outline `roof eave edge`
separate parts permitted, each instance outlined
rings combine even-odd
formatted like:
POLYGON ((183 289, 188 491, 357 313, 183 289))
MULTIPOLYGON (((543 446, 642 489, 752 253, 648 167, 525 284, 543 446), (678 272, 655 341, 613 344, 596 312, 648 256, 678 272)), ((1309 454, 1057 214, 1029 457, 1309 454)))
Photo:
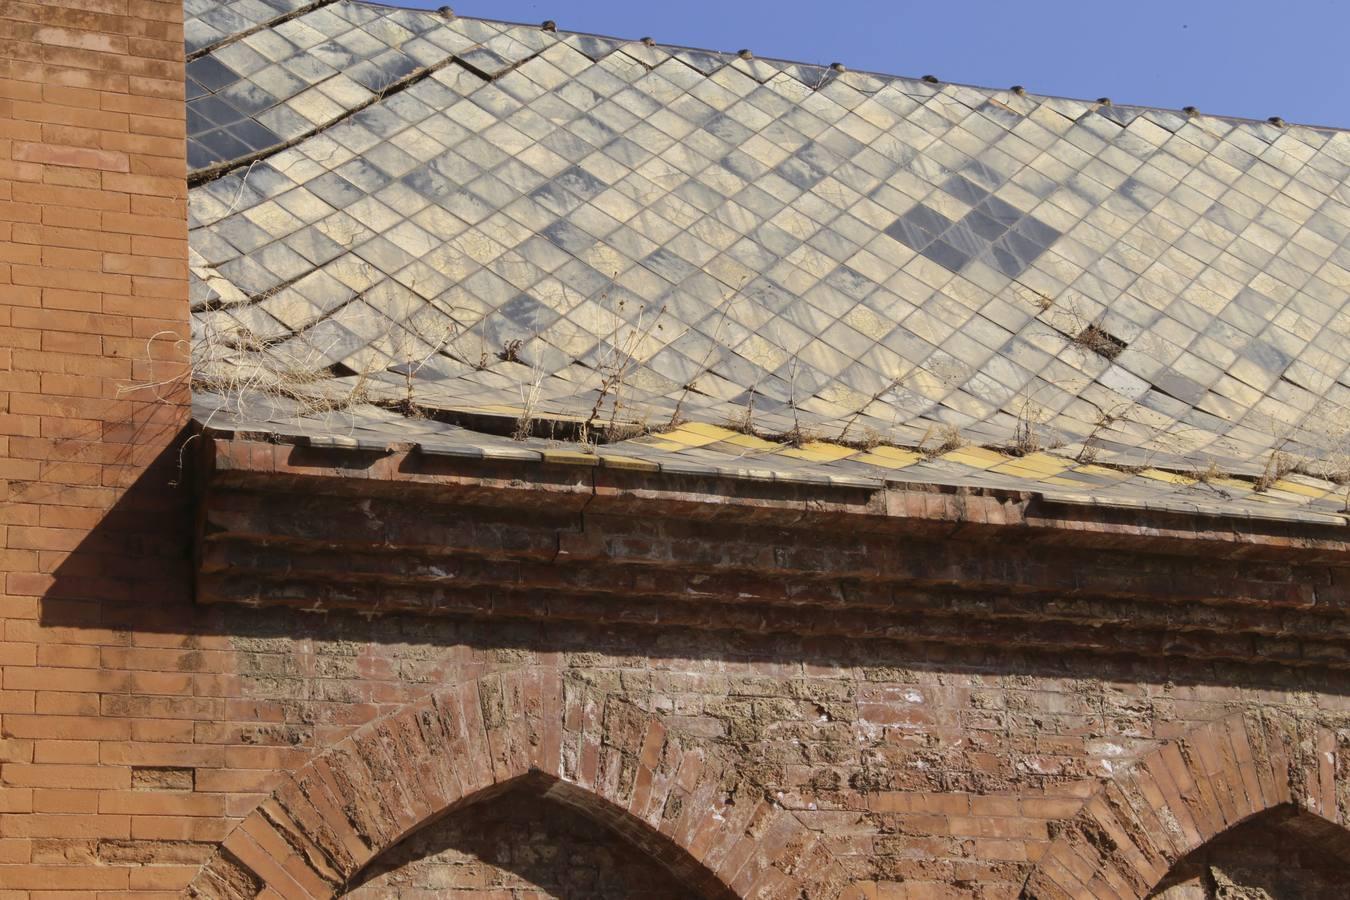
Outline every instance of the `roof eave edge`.
POLYGON ((239 433, 203 436, 202 483, 292 494, 323 482, 325 492, 359 495, 404 495, 434 502, 481 504, 490 495, 493 503, 530 505, 547 493, 548 502, 619 514, 734 520, 806 529, 839 527, 966 540, 1013 540, 1030 544, 1175 554, 1216 553, 1235 558, 1297 558, 1298 562, 1350 565, 1350 537, 1345 521, 1324 515, 1272 509, 1268 516, 1226 515, 1153 503, 1134 505, 1099 500, 1088 495, 1035 491, 1010 491, 898 480, 859 480, 743 478, 713 470, 659 471, 653 467, 606 464, 606 458, 569 449, 550 454, 429 453, 413 442, 279 442, 274 435, 239 433))

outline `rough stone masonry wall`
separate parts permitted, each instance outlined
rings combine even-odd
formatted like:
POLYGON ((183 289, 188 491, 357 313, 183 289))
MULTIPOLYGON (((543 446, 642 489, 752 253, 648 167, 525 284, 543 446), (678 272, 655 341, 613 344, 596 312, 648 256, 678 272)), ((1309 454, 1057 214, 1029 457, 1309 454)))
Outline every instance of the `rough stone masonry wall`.
MULTIPOLYGON (((284 611, 221 611, 220 629, 233 635, 240 699, 225 706, 256 722, 203 726, 199 734, 256 747, 255 765, 271 747, 276 764, 298 766, 315 748, 334 747, 362 721, 425 699, 428 694, 472 679, 491 685, 493 673, 558 672, 571 704, 594 711, 603 742, 623 746, 627 706, 655 714, 683 749, 694 748, 726 765, 720 789, 744 804, 763 796, 794 813, 839 863, 856 897, 1015 897, 1032 867, 1095 788, 1156 748, 1242 710, 1286 727, 1315 722, 1341 730, 1342 752, 1350 731, 1350 704, 1342 691, 1288 672, 1082 657, 1051 658, 1010 649, 977 655, 841 642, 834 654, 807 653, 795 638, 740 638, 532 625, 477 625, 408 617, 369 620, 359 616, 296 617, 284 611)), ((437 825, 377 861, 385 886, 468 872, 464 858, 412 861, 436 842, 453 840, 437 825)), ((486 721, 500 689, 479 687, 486 721)), ((448 829, 472 820, 473 806, 452 815, 448 829)), ((1294 838, 1314 858, 1325 853, 1306 837, 1294 838)), ((476 874, 504 870, 500 860, 486 859, 476 874)), ((1307 885, 1325 876, 1311 865, 1307 885)))
POLYGON ((490 893, 505 900, 531 900, 547 896, 567 900, 693 900, 697 895, 672 882, 668 872, 639 850, 618 839, 603 826, 583 814, 522 789, 485 804, 475 805, 414 833, 382 856, 380 864, 370 868, 350 895, 354 898, 409 900, 433 896, 466 899, 490 893))

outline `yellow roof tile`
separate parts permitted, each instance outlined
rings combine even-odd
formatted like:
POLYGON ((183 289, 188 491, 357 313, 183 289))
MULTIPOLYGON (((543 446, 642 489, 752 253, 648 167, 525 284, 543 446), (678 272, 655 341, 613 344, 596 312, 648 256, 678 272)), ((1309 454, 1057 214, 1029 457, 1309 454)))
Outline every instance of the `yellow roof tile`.
MULTIPOLYGON (((676 429, 663 433, 659 436, 665 441, 678 444, 684 447, 699 447, 714 443, 722 439, 722 435, 712 435, 699 431, 695 431, 688 425, 683 425, 676 429)), ((729 435, 733 432, 725 432, 729 435)))
POLYGON ((1074 471, 1084 474, 1117 480, 1122 480, 1129 477, 1127 473, 1117 470, 1089 463, 1090 464, 1082 464, 1074 467, 1074 471))
POLYGON ((734 433, 722 441, 724 443, 756 450, 773 450, 782 445, 748 434, 734 433))
POLYGON ((1050 474, 1038 469, 1022 465, 1020 460, 989 468, 990 472, 1035 480, 1046 478, 1050 474))
POLYGON ((1042 452, 1028 454, 1020 458, 1018 463, 1022 468, 1047 475, 1058 473, 1071 467, 1072 463, 1068 460, 1042 452))
POLYGON ((602 463, 605 467, 614 468, 647 471, 658 471, 660 467, 654 462, 621 455, 606 455, 601 456, 602 463))
POLYGON ((979 447, 965 447, 945 453, 939 458, 980 469, 986 469, 1007 462, 1009 458, 994 451, 979 447))
POLYGON ((738 433, 730 429, 709 423, 693 422, 686 422, 678 430, 712 438, 718 440, 722 440, 738 433))
POLYGON ((1197 483, 1197 479, 1175 473, 1153 468, 1147 468, 1138 473, 1143 477, 1162 482, 1179 485, 1191 485, 1197 483))
POLYGON ((1283 491, 1308 497, 1317 498, 1325 496, 1329 492, 1307 485, 1301 484, 1284 479, 1279 479, 1272 484, 1272 487, 1283 491))
POLYGON ((828 462, 840 460, 854 455, 858 452, 852 448, 826 442, 811 442, 800 447, 782 451, 782 455, 817 462, 828 462))
POLYGON ((922 457, 922 454, 910 449, 884 445, 879 445, 867 451, 870 455, 898 460, 903 460, 907 464, 922 457))
POLYGON ((566 450, 549 449, 541 451, 545 462, 587 466, 598 466, 599 459, 595 454, 566 450))

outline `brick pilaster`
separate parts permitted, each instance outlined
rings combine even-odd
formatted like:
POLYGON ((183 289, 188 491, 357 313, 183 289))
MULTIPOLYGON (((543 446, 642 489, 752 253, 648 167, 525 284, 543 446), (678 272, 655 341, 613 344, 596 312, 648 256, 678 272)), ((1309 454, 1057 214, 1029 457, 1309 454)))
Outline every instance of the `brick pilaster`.
POLYGON ((131 840, 142 803, 132 791, 133 768, 116 759, 138 730, 131 719, 109 717, 116 696, 147 676, 109 665, 105 603, 139 603, 153 623, 156 606, 186 604, 185 490, 177 488, 175 442, 186 420, 187 246, 181 3, 144 0, 47 0, 0 5, 0 499, 0 662, 4 674, 0 698, 0 884, 7 890, 123 891, 161 886, 125 866, 95 867, 83 856, 96 840, 131 840))

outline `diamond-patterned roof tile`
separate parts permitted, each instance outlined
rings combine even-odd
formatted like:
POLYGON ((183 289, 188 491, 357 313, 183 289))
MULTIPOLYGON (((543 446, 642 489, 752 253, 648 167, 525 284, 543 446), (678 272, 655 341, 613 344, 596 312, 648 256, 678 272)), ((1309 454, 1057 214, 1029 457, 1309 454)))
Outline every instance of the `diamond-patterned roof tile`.
MULTIPOLYGON (((801 475, 903 477, 1051 487, 1089 476, 1101 497, 1147 499, 1187 494, 1186 503, 1340 510, 1344 500, 1326 479, 1350 469, 1350 312, 1350 138, 1343 132, 1026 95, 534 28, 342 0, 186 0, 193 294, 200 415, 216 423, 287 411, 279 429, 326 429, 345 408, 355 429, 390 429, 410 409, 426 417, 410 426, 433 442, 500 441, 452 423, 516 418, 573 423, 614 436, 689 422, 733 426, 744 440, 700 445, 698 464, 734 470, 746 454, 801 475), (992 448, 1001 463, 986 467, 934 449, 948 443, 992 448), (1272 487, 1297 462, 1315 484, 1272 487), (1272 488, 1257 496, 1229 482, 1272 488)), ((695 460, 675 432, 621 443, 629 458, 695 460)))

